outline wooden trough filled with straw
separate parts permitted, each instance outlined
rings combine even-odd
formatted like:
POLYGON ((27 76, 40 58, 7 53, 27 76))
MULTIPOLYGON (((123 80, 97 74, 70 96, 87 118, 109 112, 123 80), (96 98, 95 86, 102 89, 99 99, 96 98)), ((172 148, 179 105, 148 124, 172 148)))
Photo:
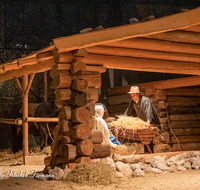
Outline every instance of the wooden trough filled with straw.
POLYGON ((151 125, 151 129, 149 132, 148 130, 145 126, 146 122, 138 118, 123 116, 119 116, 118 120, 117 121, 113 121, 110 123, 108 125, 112 134, 118 138, 121 143, 123 143, 125 138, 126 139, 135 141, 139 141, 140 143, 138 147, 135 152, 135 154, 138 152, 143 145, 146 145, 147 149, 148 149, 149 153, 152 153, 149 147, 150 142, 152 141, 154 137, 157 133, 158 132, 158 128, 153 125, 151 125))

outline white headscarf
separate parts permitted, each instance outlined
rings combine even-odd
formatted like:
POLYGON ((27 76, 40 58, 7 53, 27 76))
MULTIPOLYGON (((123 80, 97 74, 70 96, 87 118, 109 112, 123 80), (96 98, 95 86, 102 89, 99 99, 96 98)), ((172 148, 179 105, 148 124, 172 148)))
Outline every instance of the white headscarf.
POLYGON ((104 110, 103 106, 99 105, 96 105, 95 108, 95 116, 96 124, 96 128, 102 132, 103 134, 104 143, 109 143, 111 147, 115 147, 114 148, 118 145, 112 143, 110 139, 110 134, 108 129, 107 124, 103 119, 104 118, 102 118, 104 114, 104 110))

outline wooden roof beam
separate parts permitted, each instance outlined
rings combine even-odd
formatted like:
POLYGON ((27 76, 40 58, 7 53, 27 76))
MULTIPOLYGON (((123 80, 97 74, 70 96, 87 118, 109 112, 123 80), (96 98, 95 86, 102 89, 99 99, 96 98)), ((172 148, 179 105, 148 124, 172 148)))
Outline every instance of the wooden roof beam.
MULTIPOLYGON (((161 81, 149 82, 145 83, 137 84, 139 87, 141 91, 145 91, 145 89, 149 87, 162 90, 166 89, 170 89, 183 87, 194 86, 200 85, 200 76, 191 76, 193 77, 188 77, 173 79, 165 80, 161 81)), ((111 95, 125 94, 126 93, 131 89, 129 88, 133 85, 127 85, 128 86, 124 86, 116 87, 108 89, 108 94, 111 95)), ((136 84, 132 84, 134 85, 136 84)))
POLYGON ((157 34, 149 35, 150 36, 145 36, 145 38, 155 39, 169 41, 176 42, 187 43, 196 44, 200 44, 200 33, 193 32, 187 31, 176 30, 176 31, 165 32, 157 34))
POLYGON ((191 26, 200 24, 200 19, 199 21, 200 13, 200 7, 195 9, 187 12, 175 14, 146 22, 136 23, 138 24, 132 24, 115 27, 105 29, 87 33, 83 34, 78 34, 70 36, 65 37, 57 38, 53 40, 55 47, 61 51, 70 51, 75 49, 79 49, 83 48, 111 42, 135 37, 151 35, 152 34, 158 33, 175 30, 185 28, 191 26))
POLYGON ((7 73, 3 74, 0 75, 0 82, 12 79, 15 77, 22 77, 24 75, 28 75, 32 73, 37 73, 46 71, 51 69, 55 63, 53 60, 54 59, 48 59, 50 60, 46 60, 33 65, 28 65, 25 67, 23 67, 19 69, 8 71, 7 73))
POLYGON ((185 53, 196 54, 200 54, 200 45, 192 44, 181 43, 175 42, 171 42, 167 41, 150 39, 144 38, 131 38, 133 39, 129 39, 113 42, 104 44, 104 46, 115 47, 131 48, 148 50, 161 51, 170 52, 185 53))
POLYGON ((100 46, 96 46, 94 47, 90 47, 86 48, 88 52, 89 53, 107 55, 113 55, 117 56, 134 57, 141 58, 156 59, 167 60, 178 61, 191 62, 195 62, 200 63, 200 55, 191 54, 175 53, 169 52, 153 51, 136 49, 124 48, 114 47, 100 46))
POLYGON ((192 26, 187 28, 181 29, 185 31, 198 32, 200 33, 200 25, 195 25, 197 26, 192 26))
POLYGON ((129 70, 146 71, 153 72, 172 73, 183 74, 196 75, 200 75, 200 64, 196 63, 188 62, 172 61, 160 60, 152 59, 134 58, 130 57, 110 56, 106 55, 88 54, 88 56, 82 57, 74 57, 74 60, 77 60, 82 61, 87 64, 93 64, 98 65, 102 64, 103 65, 107 68, 120 69, 129 70))

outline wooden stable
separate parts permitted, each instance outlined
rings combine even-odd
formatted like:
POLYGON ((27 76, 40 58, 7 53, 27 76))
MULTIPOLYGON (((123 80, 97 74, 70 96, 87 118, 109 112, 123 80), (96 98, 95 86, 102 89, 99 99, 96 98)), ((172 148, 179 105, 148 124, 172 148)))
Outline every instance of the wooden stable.
MULTIPOLYGON (((28 120, 28 93, 35 73, 45 72, 51 69, 50 74, 53 79, 51 87, 55 89, 55 101, 57 106, 61 108, 56 135, 52 148, 52 153, 47 165, 52 165, 53 162, 59 162, 63 163, 63 159, 67 162, 74 159, 77 155, 82 156, 88 156, 92 150, 92 143, 89 138, 93 124, 91 118, 94 113, 94 104, 98 99, 98 93, 96 88, 100 87, 101 83, 101 73, 106 71, 106 68, 120 69, 142 71, 170 73, 196 75, 200 75, 200 7, 193 10, 176 14, 153 20, 104 29, 95 30, 87 33, 82 33, 70 36, 53 39, 52 45, 31 55, 27 56, 23 58, 11 61, 0 66, 0 82, 12 79, 14 79, 22 96, 23 102, 23 130, 24 162, 27 155, 28 157, 28 122, 30 118, 28 120), (79 139, 78 144, 71 143, 75 139, 79 139), (18 77, 22 77, 22 86, 19 82, 18 77), (84 150, 84 146, 88 147, 88 151, 84 150), (64 159, 61 155, 64 151, 64 159), (62 146, 62 153, 60 152, 62 146)), ((179 82, 163 83, 155 82, 151 89, 147 89, 148 85, 142 90, 151 93, 156 93, 156 96, 161 96, 164 92, 156 90, 179 88, 181 85, 188 86, 200 85, 199 76, 193 76, 183 79, 173 79, 179 82), (168 87, 163 88, 163 85, 168 87)), ((112 90, 121 92, 118 95, 124 94, 124 100, 123 104, 127 104, 127 92, 129 87, 121 87, 123 88, 110 89, 109 94, 112 90)), ((46 73, 44 73, 44 85, 46 82, 46 73)), ((99 150, 106 153, 103 148, 99 146, 99 150)), ((110 105, 115 106, 112 102, 109 97, 110 105)), ((120 101, 117 96, 114 101, 120 101)), ((113 110, 120 109, 112 107, 113 110)), ((44 89, 45 95, 48 92, 44 89)), ((45 96, 44 100, 48 99, 45 96)), ((84 159, 82 157, 79 161, 84 159)))

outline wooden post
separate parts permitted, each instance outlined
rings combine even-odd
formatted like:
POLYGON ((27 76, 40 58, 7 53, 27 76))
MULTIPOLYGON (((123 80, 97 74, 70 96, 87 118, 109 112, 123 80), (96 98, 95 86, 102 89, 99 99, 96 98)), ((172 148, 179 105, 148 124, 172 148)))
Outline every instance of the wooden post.
POLYGON ((43 90, 44 102, 48 101, 47 100, 47 73, 46 70, 43 74, 43 90))
MULTIPOLYGON (((23 162, 25 165, 25 156, 28 156, 28 122, 24 121, 26 117, 27 119, 28 115, 28 93, 25 93, 24 94, 22 102, 22 108, 23 112, 22 112, 23 128, 23 162)), ((25 74, 22 78, 22 88, 24 92, 25 92, 26 89, 28 84, 28 76, 26 75, 25 74)))

